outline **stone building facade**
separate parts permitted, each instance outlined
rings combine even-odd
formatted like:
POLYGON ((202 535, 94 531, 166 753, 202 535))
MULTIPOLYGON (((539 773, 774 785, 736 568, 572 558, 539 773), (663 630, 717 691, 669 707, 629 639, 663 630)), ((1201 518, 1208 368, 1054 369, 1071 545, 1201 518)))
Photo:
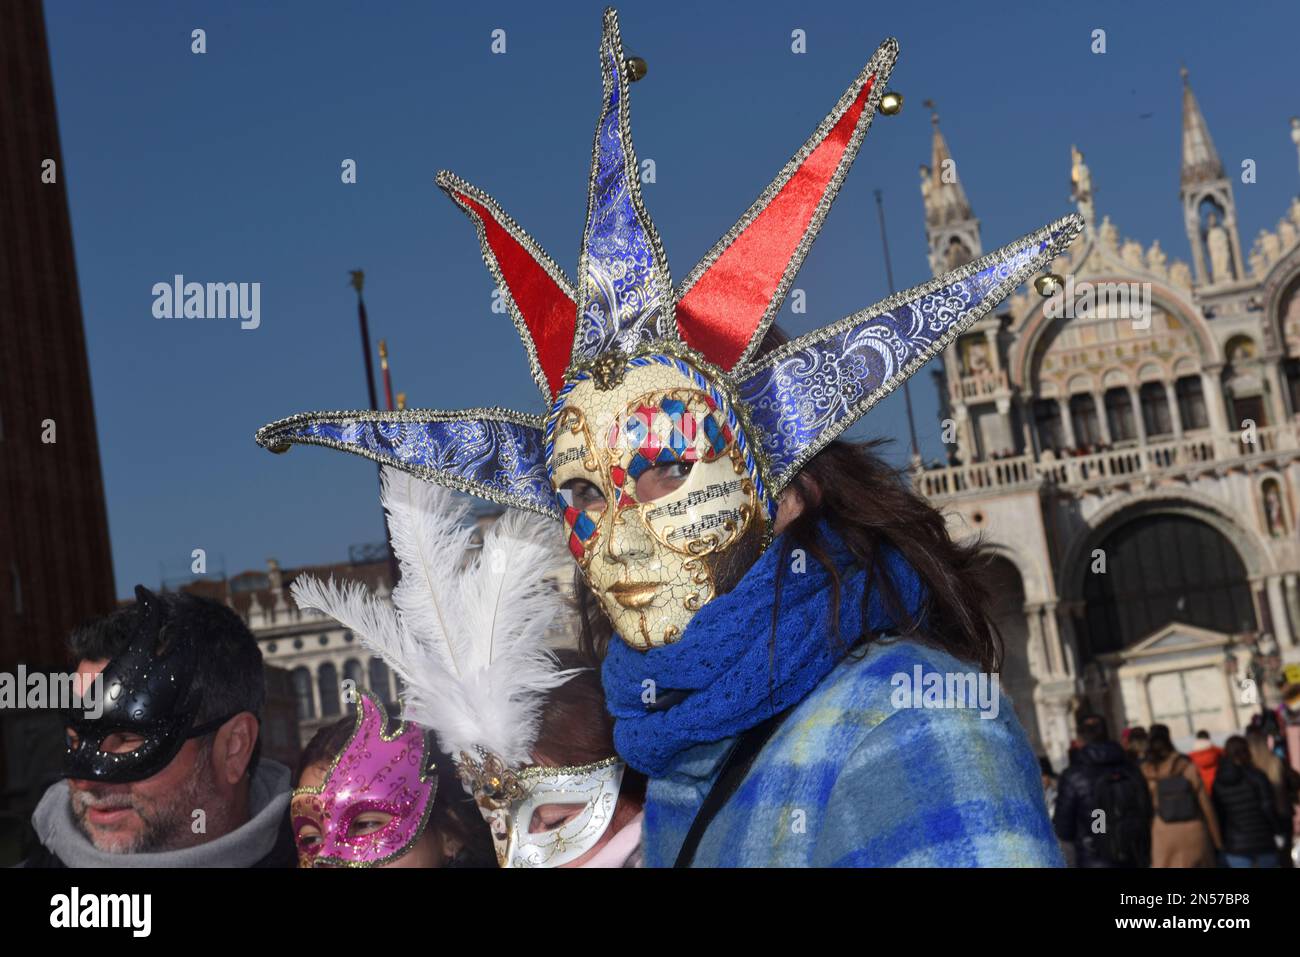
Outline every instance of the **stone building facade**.
MULTIPOLYGON (((1050 270, 1065 281, 1050 299, 1027 287, 960 337, 944 355, 941 388, 949 462, 913 473, 918 489, 946 512, 956 536, 982 536, 996 554, 997 616, 1009 652, 1001 677, 1034 744, 1060 767, 1081 710, 1105 714, 1114 728, 1165 722, 1183 745, 1202 728, 1218 739, 1241 728, 1260 707, 1276 703, 1284 667, 1300 659, 1300 198, 1243 253, 1232 185, 1184 71, 1181 200, 1192 263, 1171 261, 1162 248, 1122 237, 1108 215, 1097 221, 1091 173, 1080 150, 1073 148, 1071 186, 1086 232, 1050 270)), ((937 274, 981 255, 980 231, 935 116, 931 165, 921 169, 931 267, 937 274)))
POLYGON ((220 582, 196 582, 183 589, 225 602, 237 612, 256 637, 265 662, 287 673, 296 710, 299 745, 305 745, 317 729, 347 713, 342 681, 349 677, 358 689, 374 691, 387 704, 396 701, 397 689, 387 668, 359 645, 353 634, 333 620, 297 609, 288 589, 298 575, 309 574, 325 580, 360 582, 383 597, 392 591, 387 557, 282 570, 275 559, 268 560, 266 571, 248 571, 220 582))

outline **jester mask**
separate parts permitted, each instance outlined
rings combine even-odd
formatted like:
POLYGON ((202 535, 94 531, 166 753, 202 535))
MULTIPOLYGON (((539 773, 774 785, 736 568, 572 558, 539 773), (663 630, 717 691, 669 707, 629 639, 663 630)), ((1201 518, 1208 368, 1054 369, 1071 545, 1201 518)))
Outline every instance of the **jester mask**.
POLYGON ((1005 297, 1064 251, 1083 226, 1070 215, 949 273, 761 354, 759 349, 867 133, 897 54, 897 42, 886 39, 790 161, 679 285, 673 285, 659 235, 643 204, 629 118, 629 83, 644 72, 624 57, 616 14, 607 10, 600 52, 604 104, 597 122, 576 283, 485 193, 446 171, 436 181, 474 224, 485 260, 519 333, 546 411, 534 416, 500 410, 307 413, 284 419, 260 429, 256 441, 275 452, 297 444, 325 445, 364 456, 486 499, 556 517, 574 558, 621 638, 639 650, 677 641, 700 607, 737 583, 770 539, 778 498, 805 463, 1005 297))

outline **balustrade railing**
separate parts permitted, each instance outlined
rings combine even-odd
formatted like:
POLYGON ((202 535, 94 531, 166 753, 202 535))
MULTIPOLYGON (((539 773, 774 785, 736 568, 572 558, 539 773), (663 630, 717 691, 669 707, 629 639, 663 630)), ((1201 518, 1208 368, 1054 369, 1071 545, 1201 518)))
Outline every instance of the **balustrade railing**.
POLYGON ((938 498, 1037 486, 1042 482, 1070 489, 1119 483, 1137 478, 1170 474, 1211 464, 1226 465, 1258 455, 1300 449, 1300 422, 1257 429, 1252 433, 1209 434, 1204 432, 1172 439, 1080 455, 1025 455, 915 472, 915 487, 927 497, 938 498))
POLYGON ((953 382, 951 394, 954 402, 962 402, 1009 390, 1009 380, 1005 370, 988 370, 963 376, 953 382))

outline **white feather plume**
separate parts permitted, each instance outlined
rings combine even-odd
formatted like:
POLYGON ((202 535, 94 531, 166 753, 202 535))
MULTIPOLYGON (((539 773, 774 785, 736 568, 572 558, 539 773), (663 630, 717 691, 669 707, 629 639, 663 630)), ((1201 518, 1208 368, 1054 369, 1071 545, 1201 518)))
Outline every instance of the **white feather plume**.
POLYGON ((393 548, 401 568, 401 580, 392 595, 392 608, 358 584, 323 584, 305 575, 293 582, 292 593, 300 607, 318 609, 348 627, 404 681, 403 717, 435 731, 442 749, 453 756, 481 747, 511 764, 532 763, 530 753, 537 736, 543 693, 570 678, 544 644, 545 633, 563 605, 562 596, 543 575, 561 560, 562 536, 552 521, 526 512, 510 509, 484 532, 482 548, 471 550, 475 530, 467 521, 470 506, 463 497, 398 470, 382 469, 383 496, 393 548))

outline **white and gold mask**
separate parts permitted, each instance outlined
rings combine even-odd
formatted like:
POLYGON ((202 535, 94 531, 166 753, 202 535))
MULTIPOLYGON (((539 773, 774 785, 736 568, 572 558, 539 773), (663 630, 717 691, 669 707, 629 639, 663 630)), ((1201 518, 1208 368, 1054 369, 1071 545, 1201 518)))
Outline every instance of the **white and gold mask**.
POLYGON ((645 650, 675 641, 701 606, 736 583, 758 554, 766 530, 753 461, 746 456, 738 422, 726 398, 693 367, 669 356, 650 356, 578 375, 553 413, 551 478, 563 511, 569 547, 621 638, 633 647, 645 650))
POLYGON ((500 867, 557 867, 576 861, 597 845, 613 821, 625 766, 617 757, 579 767, 555 767, 532 765, 513 770, 494 755, 479 752, 477 759, 462 752, 457 766, 489 827, 500 867), (562 813, 555 825, 548 826, 544 812, 551 807, 562 811, 571 807, 577 813, 562 813))

